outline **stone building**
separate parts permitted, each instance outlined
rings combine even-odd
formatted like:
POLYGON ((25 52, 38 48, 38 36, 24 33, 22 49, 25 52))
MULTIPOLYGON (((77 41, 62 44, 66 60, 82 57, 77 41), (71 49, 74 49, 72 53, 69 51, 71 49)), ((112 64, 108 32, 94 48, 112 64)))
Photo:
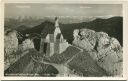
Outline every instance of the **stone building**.
POLYGON ((55 19, 54 30, 53 28, 52 33, 50 32, 51 33, 46 33, 48 34, 44 36, 46 37, 41 38, 40 51, 42 53, 46 55, 47 56, 52 56, 54 54, 59 54, 66 50, 66 49, 69 45, 67 41, 63 38, 63 36, 59 27, 59 22, 58 24, 59 21, 57 17, 55 19))

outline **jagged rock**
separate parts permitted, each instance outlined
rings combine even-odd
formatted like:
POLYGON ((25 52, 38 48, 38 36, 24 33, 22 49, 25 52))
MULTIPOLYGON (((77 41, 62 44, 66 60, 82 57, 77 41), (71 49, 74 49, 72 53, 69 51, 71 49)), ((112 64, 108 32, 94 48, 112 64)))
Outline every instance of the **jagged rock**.
POLYGON ((107 53, 104 51, 110 50, 110 46, 109 48, 110 44, 109 46, 110 42, 110 38, 107 33, 102 32, 98 32, 96 33, 98 44, 97 49, 98 53, 98 57, 99 57, 104 55, 105 57, 104 53, 105 54, 107 53))
POLYGON ((4 49, 5 59, 9 59, 8 58, 10 55, 11 54, 14 52, 16 52, 18 47, 18 42, 17 35, 17 31, 13 30, 7 30, 6 32, 5 30, 4 43, 4 49))
POLYGON ((77 40, 73 41, 73 43, 74 45, 84 49, 88 51, 92 49, 93 49, 93 47, 88 40, 88 39, 85 38, 84 40, 77 40))
POLYGON ((96 36, 95 35, 95 31, 88 29, 83 29, 77 30, 79 29, 75 30, 74 31, 74 35, 73 33, 74 39, 73 44, 79 47, 83 48, 88 51, 92 50, 94 48, 96 40, 95 38, 96 36), (79 36, 79 34, 80 34, 80 35, 79 36))
POLYGON ((74 40, 79 40, 80 36, 78 35, 79 33, 79 29, 75 29, 73 33, 74 40))
POLYGON ((74 39, 73 43, 74 45, 84 49, 88 52, 93 59, 94 60, 96 61, 98 65, 106 71, 108 75, 113 76, 117 76, 122 74, 122 61, 123 59, 122 54, 123 56, 122 48, 118 40, 115 38, 110 37, 107 33, 103 32, 96 32, 92 30, 86 29, 80 29, 79 32, 77 28, 77 31, 75 35, 74 34, 74 39))
POLYGON ((19 50, 23 51, 34 48, 34 44, 32 40, 28 39, 26 39, 26 40, 22 42, 23 43, 19 45, 19 50))
POLYGON ((101 37, 98 43, 99 44, 97 48, 98 50, 98 62, 97 60, 98 65, 102 67, 102 68, 106 70, 107 73, 108 71, 108 74, 113 76, 120 75, 122 72, 122 52, 123 54, 122 49, 120 45, 120 44, 117 39, 113 38, 111 38, 107 37, 109 38, 101 37))
POLYGON ((96 38, 95 31, 88 29, 80 29, 80 34, 82 39, 87 38, 90 44, 94 47, 96 42, 96 38))

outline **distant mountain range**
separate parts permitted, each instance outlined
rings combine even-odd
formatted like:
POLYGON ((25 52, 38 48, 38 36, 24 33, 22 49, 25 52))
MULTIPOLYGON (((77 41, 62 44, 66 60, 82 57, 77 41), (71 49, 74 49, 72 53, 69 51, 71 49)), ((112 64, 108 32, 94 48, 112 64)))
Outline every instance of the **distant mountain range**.
MULTIPOLYGON (((40 24, 43 22, 47 21, 46 20, 51 22, 55 22, 54 21, 55 16, 48 16, 40 18, 33 17, 29 17, 25 16, 27 17, 20 17, 12 18, 6 17, 4 20, 5 28, 9 28, 14 29, 22 25, 24 25, 30 28, 31 28, 40 24)), ((84 22, 89 22, 94 20, 98 18, 105 19, 113 17, 114 16, 109 15, 111 16, 98 16, 94 17, 92 16, 88 17, 84 16, 60 16, 59 18, 59 22, 63 24, 79 23, 84 22)))
MULTIPOLYGON (((88 22, 74 23, 68 24, 64 24, 60 23, 60 28, 63 35, 65 39, 68 39, 66 40, 70 43, 72 43, 73 39, 73 33, 74 29, 78 29, 85 28, 95 30, 96 32, 100 32, 101 31, 106 32, 109 36, 117 38, 121 45, 123 45, 123 18, 121 17, 113 17, 106 19, 102 19, 98 18, 94 20, 88 22)), ((45 21, 43 22, 39 25, 35 26, 31 28, 28 28, 24 26, 25 27, 20 28, 22 27, 17 28, 17 31, 19 31, 23 34, 27 34, 36 33, 41 34, 41 32, 43 33, 47 33, 51 31, 52 31, 52 30, 54 27, 54 23, 50 21, 45 21), (26 29, 24 31, 22 28, 26 29), (21 32, 21 28, 23 30, 21 32)), ((38 43, 40 42, 36 43, 36 45, 41 43, 38 43)))
POLYGON ((98 32, 102 31, 107 33, 109 36, 117 38, 121 45, 123 44, 123 40, 122 42, 123 38, 123 18, 121 17, 113 17, 111 18, 105 19, 101 19, 99 18, 89 22, 76 23, 70 24, 61 24, 60 27, 63 34, 66 39, 68 39, 68 43, 69 42, 71 43, 73 39, 73 30, 75 29, 86 28, 94 30, 97 32, 98 32))

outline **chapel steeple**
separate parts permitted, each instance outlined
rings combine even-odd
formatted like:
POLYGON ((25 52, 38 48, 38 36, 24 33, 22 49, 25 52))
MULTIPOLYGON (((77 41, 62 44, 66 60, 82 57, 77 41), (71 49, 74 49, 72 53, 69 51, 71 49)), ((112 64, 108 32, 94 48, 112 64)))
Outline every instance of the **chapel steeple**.
POLYGON ((55 17, 55 27, 59 27, 59 21, 58 17, 55 17))
POLYGON ((40 52, 48 56, 52 56, 54 54, 60 54, 64 51, 66 50, 66 49, 69 45, 67 41, 65 40, 67 39, 64 39, 59 26, 59 21, 58 17, 55 17, 55 21, 54 26, 55 26, 55 30, 52 30, 55 32, 51 33, 48 33, 46 36, 46 38, 42 38, 41 41, 40 52))
POLYGON ((54 41, 56 41, 56 38, 58 34, 61 34, 61 31, 59 27, 59 21, 58 17, 55 17, 55 26, 54 37, 54 41))

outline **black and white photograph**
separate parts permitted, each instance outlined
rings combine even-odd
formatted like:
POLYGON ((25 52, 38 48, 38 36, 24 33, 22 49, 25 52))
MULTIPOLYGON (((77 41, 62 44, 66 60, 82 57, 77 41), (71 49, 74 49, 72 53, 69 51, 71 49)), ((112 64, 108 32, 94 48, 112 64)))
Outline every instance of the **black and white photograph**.
POLYGON ((29 77, 27 76, 34 77, 123 77, 123 8, 122 4, 82 4, 72 3, 68 4, 64 3, 63 4, 55 3, 47 3, 49 4, 41 3, 5 3, 4 6, 4 76, 20 76, 29 77))

